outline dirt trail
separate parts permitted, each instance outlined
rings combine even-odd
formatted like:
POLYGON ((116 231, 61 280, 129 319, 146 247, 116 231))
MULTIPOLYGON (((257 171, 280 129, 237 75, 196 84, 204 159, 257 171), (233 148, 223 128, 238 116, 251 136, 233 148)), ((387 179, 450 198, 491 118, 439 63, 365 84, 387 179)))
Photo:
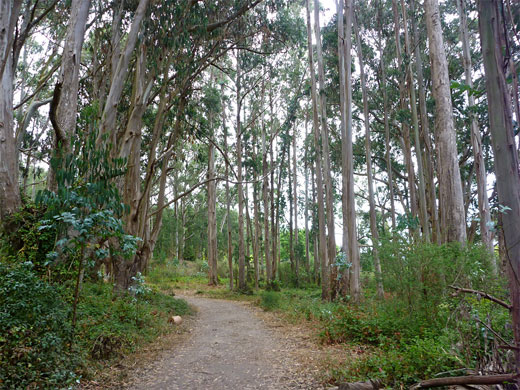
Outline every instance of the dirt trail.
POLYGON ((318 389, 322 388, 313 380, 312 375, 301 371, 297 357, 293 355, 294 343, 266 326, 250 309, 241 303, 196 297, 182 297, 199 310, 191 336, 174 350, 165 351, 157 361, 150 366, 140 368, 134 372, 132 383, 127 389, 136 390, 153 390, 164 389, 195 390, 254 389, 271 390, 318 389))

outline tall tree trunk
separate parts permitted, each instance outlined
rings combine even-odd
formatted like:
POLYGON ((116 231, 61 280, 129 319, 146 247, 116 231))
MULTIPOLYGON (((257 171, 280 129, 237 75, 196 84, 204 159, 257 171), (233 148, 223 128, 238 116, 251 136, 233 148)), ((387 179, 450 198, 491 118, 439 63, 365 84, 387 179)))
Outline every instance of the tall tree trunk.
POLYGON ((343 237, 343 245, 346 246, 345 250, 348 255, 348 260, 352 264, 350 268, 345 270, 343 277, 342 295, 346 295, 349 289, 354 302, 359 302, 361 298, 361 279, 360 281, 361 268, 357 235, 354 183, 353 145, 352 112, 352 90, 351 71, 352 57, 351 53, 352 45, 352 28, 354 8, 354 0, 346 0, 344 7, 344 13, 346 17, 346 25, 339 29, 343 34, 343 38, 338 36, 339 40, 343 42, 343 61, 339 64, 344 68, 339 72, 344 74, 344 86, 339 88, 344 90, 344 102, 343 109, 345 113, 345 125, 342 131, 342 156, 343 178, 343 197, 342 197, 344 212, 346 211, 347 215, 343 215, 343 222, 348 227, 343 232, 347 234, 348 242, 343 237), (346 277, 347 272, 350 274, 346 277))
POLYGON ((248 180, 247 170, 247 166, 244 170, 244 175, 243 179, 246 181, 245 185, 244 198, 245 210, 246 224, 245 229, 246 227, 245 253, 246 269, 246 278, 249 278, 249 275, 247 275, 247 271, 250 269, 251 249, 252 244, 253 240, 252 238, 253 236, 251 219, 249 211, 250 206, 249 205, 249 195, 247 179, 248 180))
MULTIPOLYGON (((319 121, 318 112, 318 102, 313 55, 312 46, 310 11, 310 0, 306 0, 307 24, 307 33, 308 57, 310 69, 311 85, 311 94, 313 114, 314 141, 315 145, 316 183, 318 214, 319 254, 319 258, 321 266, 321 274, 322 300, 330 300, 330 290, 329 271, 327 245, 327 240, 325 232, 325 218, 322 171, 322 164, 319 121)), ((319 31, 319 24, 315 26, 319 31)))
MULTIPOLYGON (((253 199, 254 225, 253 248, 253 255, 255 278, 255 289, 258 290, 259 286, 260 266, 259 262, 260 244, 260 231, 259 212, 257 184, 257 178, 258 178, 256 165, 253 165, 253 184, 252 182, 253 190, 253 199)), ((257 161, 257 137, 256 132, 253 133, 252 148, 252 155, 253 161, 257 161)))
MULTIPOLYGON (((54 139, 55 144, 54 147, 55 156, 61 158, 70 152, 70 144, 72 135, 75 134, 78 99, 79 81, 79 75, 82 49, 91 0, 72 0, 71 7, 70 21, 67 29, 64 47, 61 60, 61 66, 51 105, 50 114, 50 118, 55 132, 54 139)), ((52 164, 49 168, 48 186, 53 190, 57 190, 56 185, 56 173, 52 164)))
POLYGON ((255 273, 255 289, 259 289, 260 266, 259 262, 260 244, 260 229, 259 214, 258 195, 256 181, 257 177, 255 169, 254 179, 255 183, 253 185, 253 192, 254 224, 253 250, 254 267, 255 273))
MULTIPOLYGON (((479 211, 481 240, 490 254, 493 255, 494 251, 492 236, 490 231, 491 221, 490 209, 487 192, 487 187, 486 172, 480 132, 477 119, 471 108, 475 106, 475 96, 468 90, 468 102, 470 121, 471 139, 473 150, 475 172, 476 174, 478 203, 479 211)), ((467 23, 465 0, 457 0, 457 7, 459 15, 459 23, 460 33, 463 51, 463 63, 465 74, 466 83, 471 89, 473 88, 472 73, 472 65, 469 41, 469 35, 467 23)))
POLYGON ((20 207, 21 201, 18 179, 18 165, 15 139, 14 134, 13 101, 13 94, 15 70, 13 59, 13 39, 14 30, 19 14, 22 1, 0 0, 0 222, 20 207))
POLYGON ((371 240, 373 245, 372 254, 374 261, 374 265, 377 289, 377 296, 381 299, 384 295, 381 267, 378 248, 379 244, 379 235, 377 227, 376 212, 373 183, 372 159, 371 146, 371 134, 369 120, 369 114, 368 99, 364 69, 363 51, 362 48, 359 27, 354 19, 354 24, 356 39, 362 91, 365 134, 366 162, 367 166, 368 188, 369 207, 371 236, 371 240))
MULTIPOLYGON (((262 194, 264 217, 264 250, 266 269, 266 280, 268 284, 272 279, 272 267, 270 239, 269 218, 269 185, 268 162, 268 156, 265 123, 263 113, 261 116, 262 140, 262 173, 263 177, 262 188, 262 194)), ((262 107, 264 107, 265 93, 265 81, 262 79, 262 107)))
POLYGON ((520 284, 518 278, 520 270, 520 179, 518 157, 512 125, 511 103, 505 76, 505 60, 502 54, 503 50, 501 35, 503 31, 500 15, 500 2, 496 0, 480 0, 478 11, 482 53, 485 72, 490 131, 494 155, 494 162, 498 195, 500 204, 510 209, 501 214, 506 255, 508 262, 510 292, 512 303, 512 317, 515 348, 516 373, 520 372, 520 284))
POLYGON ((385 151, 386 171, 388 179, 388 186, 390 202, 390 208, 392 229, 395 233, 396 225, 396 221, 395 200, 392 168, 391 155, 390 130, 389 119, 388 96, 386 86, 386 65, 384 59, 384 49, 382 45, 383 40, 382 35, 384 26, 383 21, 382 5, 378 2, 378 42, 380 61, 381 76, 380 89, 382 90, 383 102, 384 127, 385 135, 385 151))
POLYGON ((103 144, 105 135, 111 134, 111 141, 113 145, 118 145, 116 128, 117 109, 124 87, 124 82, 128 73, 131 58, 138 39, 138 35, 141 28, 141 24, 144 19, 150 0, 139 0, 139 2, 127 36, 124 50, 118 60, 116 69, 113 73, 109 92, 106 101, 100 123, 100 129, 96 143, 99 146, 103 144))
POLYGON ((293 192, 294 204, 294 238, 295 238, 293 250, 294 250, 295 272, 297 286, 299 283, 299 244, 298 221, 298 195, 297 190, 298 186, 297 173, 297 149, 296 145, 297 133, 297 126, 294 126, 293 143, 293 182, 294 188, 293 192))
POLYGON ((308 208, 309 204, 308 183, 308 149, 307 140, 309 135, 308 128, 308 113, 306 113, 305 124, 305 146, 304 159, 305 163, 304 166, 305 188, 304 210, 305 230, 305 259, 306 281, 310 283, 310 248, 309 227, 308 222, 309 216, 309 212, 308 208))
POLYGON ((287 147, 288 161, 287 160, 288 185, 287 192, 289 204, 289 247, 291 270, 293 272, 295 272, 294 245, 293 219, 294 215, 294 200, 292 180, 291 163, 291 147, 290 143, 287 147))
MULTIPOLYGON (((413 81, 413 73, 410 61, 406 66, 406 72, 412 118, 412 123, 414 131, 414 140, 417 164, 418 171, 419 207, 419 217, 422 229, 423 237, 427 242, 430 242, 430 229, 428 217, 427 206, 425 179, 420 141, 419 126, 416 99, 415 88, 413 81)), ((408 58, 412 57, 410 41, 408 31, 408 27, 407 14, 404 0, 401 0, 401 4, 403 23, 405 42, 405 52, 408 58)))
POLYGON ((439 167, 439 190, 441 209, 441 226, 443 234, 443 242, 457 241, 464 244, 466 240, 466 223, 463 200, 461 179, 458 160, 457 148, 450 91, 450 82, 441 26, 438 0, 425 0, 424 4, 429 46, 429 52, 432 65, 433 96, 435 100, 435 120, 439 167))
POLYGON ((217 264, 217 232, 216 209, 216 192, 215 169, 215 146, 210 141, 208 148, 208 180, 210 180, 208 183, 207 193, 208 199, 208 254, 209 276, 209 284, 215 286, 218 284, 217 264))
MULTIPOLYGON (((271 258, 272 262, 271 270, 272 274, 270 279, 275 281, 277 273, 277 259, 278 255, 277 248, 278 247, 277 243, 278 239, 277 232, 275 214, 275 190, 274 169, 271 168, 270 176, 271 186, 270 208, 271 214, 271 222, 272 254, 271 258)), ((270 157, 270 166, 273 167, 275 166, 274 159, 274 153, 273 148, 275 133, 275 129, 271 127, 271 134, 270 151, 269 149, 270 157)), ((270 92, 269 96, 270 102, 270 110, 271 118, 274 118, 273 105, 272 86, 270 83, 270 92)))
POLYGON ((317 285, 319 283, 320 263, 320 257, 318 251, 319 247, 318 243, 319 231, 319 226, 316 230, 316 224, 318 220, 316 215, 317 211, 317 204, 316 183, 315 176, 316 172, 315 159, 311 164, 311 183, 312 189, 312 213, 314 244, 314 249, 313 253, 314 259, 313 266, 314 281, 317 285))
POLYGON ((181 264, 184 262, 184 253, 186 237, 186 232, 185 228, 186 222, 186 207, 184 197, 181 201, 180 208, 181 217, 180 236, 179 253, 178 257, 181 264))
POLYGON ((238 286, 239 290, 244 291, 246 290, 245 260, 245 248, 244 225, 244 199, 242 179, 243 175, 242 168, 242 142, 241 115, 242 106, 241 91, 241 73, 240 54, 237 50, 237 69, 236 80, 237 106, 236 129, 236 138, 237 174, 237 178, 238 182, 237 186, 238 194, 238 243, 239 247, 238 270, 238 286))
MULTIPOLYGON (((407 181, 410 200, 410 212, 412 217, 415 218, 418 216, 418 207, 415 183, 415 173, 411 153, 410 130, 408 125, 405 121, 401 121, 401 131, 403 155, 407 172, 407 181)), ((398 5, 397 0, 392 0, 392 5, 394 20, 394 31, 396 47, 396 55, 399 72, 403 74, 399 81, 399 86, 400 106, 401 110, 406 111, 408 107, 406 96, 406 73, 404 72, 400 39, 400 22, 398 5)))
MULTIPOLYGON (((348 135, 347 124, 351 125, 347 116, 347 112, 351 108, 346 106, 348 105, 346 94, 347 90, 346 79, 346 71, 351 68, 351 63, 345 64, 346 57, 345 54, 346 47, 351 48, 351 27, 347 25, 348 37, 346 34, 344 24, 344 11, 345 7, 344 0, 340 0, 336 3, 337 9, 338 50, 338 65, 339 83, 340 105, 340 120, 342 156, 342 221, 343 225, 342 240, 342 252, 348 257, 350 251, 349 238, 349 204, 348 200, 349 180, 348 174, 349 169, 348 162, 348 143, 347 139, 348 135), (349 43, 345 44, 345 39, 349 39, 349 43)), ((344 296, 348 295, 350 288, 350 270, 346 269, 342 276, 341 287, 341 294, 344 296)), ((335 271, 331 276, 333 283, 338 279, 335 271)), ((347 23, 349 23, 350 16, 347 16, 347 23)), ((352 59, 349 53, 349 59, 352 59)))
POLYGON ((412 24, 414 39, 414 52, 419 98, 419 104, 421 123, 421 133, 424 146, 424 172, 426 187, 429 213, 432 223, 432 241, 440 244, 441 238, 439 216, 437 205, 436 187, 434 181, 435 176, 433 160, 433 149, 429 127, 429 122, 426 104, 426 95, 423 72, 423 66, 421 54, 421 49, 420 45, 421 39, 415 17, 415 4, 416 0, 411 0, 412 24))
MULTIPOLYGON (((327 224, 328 246, 328 268, 335 261, 336 255, 335 232, 334 209, 334 202, 332 182, 332 174, 330 160, 329 135, 327 120, 326 104, 325 83, 325 78, 321 39, 321 33, 319 17, 319 0, 314 0, 314 19, 318 73, 319 89, 319 97, 320 119, 321 135, 323 167, 323 176, 325 188, 325 195, 327 217, 326 220, 327 224)), ((337 291, 334 290, 330 292, 335 295, 337 291)))
MULTIPOLYGON (((224 104, 222 104, 222 122, 224 142, 224 151, 226 159, 225 176, 227 180, 225 184, 226 194, 226 218, 227 240, 227 256, 229 272, 229 287, 232 291, 234 287, 233 268, 233 261, 232 257, 233 253, 232 246, 231 214, 231 201, 229 179, 229 166, 227 162, 229 162, 228 153, 228 147, 227 140, 228 132, 226 124, 226 109, 224 104)), ((224 83, 221 86, 221 96, 224 96, 224 83)))

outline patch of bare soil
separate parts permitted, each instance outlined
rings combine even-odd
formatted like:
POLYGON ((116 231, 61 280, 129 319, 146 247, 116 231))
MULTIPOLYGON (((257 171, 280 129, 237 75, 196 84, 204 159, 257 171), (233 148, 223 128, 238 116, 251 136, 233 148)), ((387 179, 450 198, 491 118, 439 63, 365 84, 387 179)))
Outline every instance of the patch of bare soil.
POLYGON ((198 308, 199 312, 190 337, 170 350, 165 350, 155 362, 137 365, 129 379, 127 389, 133 390, 184 389, 210 389, 214 390, 235 389, 283 390, 304 389, 320 389, 324 387, 315 379, 319 372, 319 366, 310 363, 319 358, 314 351, 319 348, 313 339, 301 333, 292 335, 286 328, 270 320, 267 315, 245 303, 197 297, 188 295, 185 299, 192 305, 198 308))

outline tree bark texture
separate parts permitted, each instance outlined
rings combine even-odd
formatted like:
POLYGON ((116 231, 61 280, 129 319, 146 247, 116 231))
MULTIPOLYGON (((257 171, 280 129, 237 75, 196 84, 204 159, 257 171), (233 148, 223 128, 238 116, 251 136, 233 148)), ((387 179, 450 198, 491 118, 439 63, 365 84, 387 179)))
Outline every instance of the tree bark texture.
POLYGON ((18 179, 18 166, 16 148, 16 143, 14 135, 13 102, 13 97, 14 79, 15 71, 12 52, 14 28, 20 11, 21 1, 0 0, 0 120, 0 222, 20 207, 21 201, 18 179))
POLYGON ((435 102, 435 131, 437 142, 439 173, 439 199, 441 207, 441 230, 443 234, 442 242, 457 241, 461 243, 466 243, 466 224, 457 149, 456 136, 454 125, 452 104, 450 92, 450 83, 447 60, 445 52, 440 19, 438 0, 425 0, 424 6, 429 45, 430 59, 432 67, 432 91, 435 102))
POLYGON ((516 374, 520 372, 520 285, 519 281, 520 269, 520 178, 517 152, 512 125, 511 103, 505 76, 505 65, 502 50, 501 40, 502 26, 500 22, 500 2, 496 0, 480 0, 478 10, 482 53, 485 72, 489 119, 489 124, 494 155, 494 162, 499 203, 508 208, 501 216, 507 266, 509 273, 510 292, 512 305, 512 318, 515 346, 516 374))
MULTIPOLYGON (((479 214, 481 239, 490 254, 493 255, 494 250, 493 245, 493 241, 490 229, 491 223, 490 207, 487 192, 487 188, 486 171, 483 152, 482 143, 478 121, 474 113, 470 110, 468 110, 470 118, 471 141, 473 150, 474 164, 477 186, 477 190, 479 214)), ((459 26, 463 52, 463 64, 464 68, 466 85, 473 90, 472 71, 472 65, 469 41, 469 35, 467 23, 465 0, 457 0, 457 5, 460 21, 459 26)), ((467 94, 468 100, 468 105, 470 109, 475 106, 475 97, 469 90, 467 94)))

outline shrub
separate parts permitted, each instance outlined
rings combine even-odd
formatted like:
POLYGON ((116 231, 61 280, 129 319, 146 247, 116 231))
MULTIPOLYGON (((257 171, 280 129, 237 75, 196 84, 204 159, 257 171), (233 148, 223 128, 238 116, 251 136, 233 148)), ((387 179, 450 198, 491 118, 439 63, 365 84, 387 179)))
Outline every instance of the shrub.
MULTIPOLYGON (((46 274, 49 269, 48 262, 46 255, 53 250, 56 239, 56 231, 51 229, 44 231, 39 230, 40 222, 45 212, 45 207, 39 207, 33 204, 24 204, 20 210, 5 219, 0 227, 0 249, 5 259, 12 263, 21 263, 30 262, 34 265, 32 271, 40 275, 46 274)), ((67 271, 64 269, 60 269, 60 274, 67 271)))
POLYGON ((456 243, 448 244, 442 246, 425 243, 411 244, 402 239, 392 241, 382 241, 380 252, 383 271, 383 281, 387 292, 393 295, 394 299, 399 304, 395 306, 404 316, 412 317, 415 322, 418 317, 421 321, 430 322, 439 320, 439 313, 438 308, 448 300, 448 286, 454 284, 476 288, 489 288, 491 269, 489 256, 485 250, 479 246, 469 244, 463 247, 456 243))
POLYGON ((406 388, 410 385, 424 379, 429 378, 440 372, 446 372, 460 368, 460 362, 448 352, 449 346, 443 338, 428 338, 416 338, 405 344, 386 350, 377 350, 350 362, 345 371, 340 373, 336 372, 336 377, 340 380, 348 378, 350 380, 354 379, 364 380, 368 378, 382 380, 385 385, 394 388, 406 388))
POLYGON ((191 311, 185 301, 151 290, 144 291, 139 298, 139 307, 137 307, 134 296, 127 294, 120 296, 114 301, 112 286, 102 282, 84 284, 84 288, 78 309, 79 317, 77 338, 81 348, 90 357, 97 360, 104 360, 116 357, 129 350, 133 349, 143 341, 151 341, 158 335, 170 327, 167 322, 172 315, 185 315, 191 311))
POLYGON ((75 377, 73 370, 77 362, 70 350, 71 334, 71 329, 68 324, 69 308, 58 293, 55 288, 37 277, 29 263, 10 266, 0 264, 0 330, 0 387, 7 389, 33 388, 44 389, 52 389, 59 388, 74 381, 75 377))
POLYGON ((265 311, 269 311, 274 310, 280 307, 280 294, 273 291, 266 291, 261 294, 261 301, 260 305, 265 311))

